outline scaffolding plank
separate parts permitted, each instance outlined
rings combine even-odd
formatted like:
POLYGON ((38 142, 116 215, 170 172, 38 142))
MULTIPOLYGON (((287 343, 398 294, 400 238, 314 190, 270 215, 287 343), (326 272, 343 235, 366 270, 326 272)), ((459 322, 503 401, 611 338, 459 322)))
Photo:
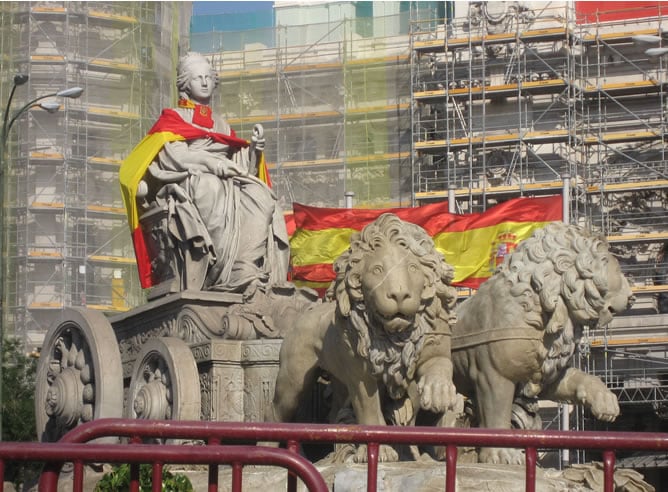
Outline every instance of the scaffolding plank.
POLYGON ((643 131, 632 131, 610 132, 604 133, 599 136, 597 135, 586 136, 581 142, 585 145, 590 145, 612 143, 620 143, 644 141, 662 139, 661 131, 645 130, 643 131))
POLYGON ((597 193, 633 191, 647 189, 659 189, 668 188, 668 180, 642 180, 644 181, 617 183, 612 183, 601 185, 591 185, 587 187, 587 193, 597 193))
POLYGON ((126 312, 130 310, 130 308, 126 306, 120 307, 122 306, 116 306, 105 304, 86 304, 86 308, 98 311, 111 312, 122 313, 126 312))
POLYGON ((619 235, 610 235, 606 237, 607 241, 611 243, 636 242, 641 241, 648 242, 663 241, 668 240, 668 231, 663 232, 647 233, 635 233, 619 235))
POLYGON ((30 55, 30 61, 37 63, 65 63, 65 57, 61 55, 30 55))
POLYGON ((346 111, 347 114, 356 114, 379 113, 385 113, 389 111, 395 111, 399 109, 407 109, 410 107, 409 103, 401 103, 399 104, 378 105, 374 106, 363 106, 356 108, 348 108, 346 111))
POLYGON ((63 303, 61 302, 33 302, 28 305, 29 310, 30 309, 62 309, 63 307, 63 303))
POLYGON ((108 69, 112 69, 124 71, 130 71, 132 72, 137 71, 140 69, 139 65, 131 63, 117 61, 115 60, 104 59, 96 58, 86 62, 87 65, 95 67, 102 67, 108 69))
MULTIPOLYGON (((301 161, 293 161, 285 162, 281 163, 279 167, 282 169, 297 168, 320 167, 334 166, 338 166, 343 164, 343 158, 332 158, 330 159, 321 159, 301 161)), ((272 167, 270 164, 269 166, 270 170, 272 167)))
POLYGON ((111 13, 99 10, 95 10, 89 9, 88 14, 89 18, 103 20, 118 23, 136 24, 138 22, 137 18, 132 16, 113 13, 111 13))
POLYGON ((569 133, 567 129, 560 129, 556 130, 536 131, 529 131, 522 133, 512 133, 459 138, 448 140, 435 140, 415 142, 415 150, 426 152, 432 152, 441 151, 447 148, 451 150, 464 149, 470 146, 475 147, 479 147, 484 146, 488 148, 520 144, 521 143, 531 143, 535 144, 565 142, 568 141, 569 133))
POLYGON ((136 120, 140 118, 140 115, 137 113, 124 111, 102 107, 88 107, 87 110, 90 115, 94 115, 113 118, 120 119, 131 119, 136 120))
POLYGON ((41 259, 62 259, 63 257, 62 253, 54 251, 35 250, 31 250, 27 253, 30 258, 41 259))
POLYGON ((227 80, 242 79, 248 76, 268 75, 275 76, 276 74, 276 67, 271 66, 273 67, 240 70, 236 70, 222 71, 218 74, 219 81, 227 80))
POLYGON ((346 66, 355 65, 367 65, 380 64, 387 65, 391 63, 408 63, 410 60, 410 56, 407 54, 404 55, 399 54, 395 55, 391 55, 379 57, 363 58, 355 58, 346 60, 345 63, 346 66))
POLYGON ((86 258, 92 262, 99 262, 108 263, 123 264, 132 265, 136 264, 136 259, 132 257, 122 257, 106 255, 91 255, 86 258))
POLYGON ((600 93, 604 93, 611 96, 634 95, 640 95, 650 93, 655 93, 666 87, 667 83, 665 82, 661 83, 656 80, 651 79, 647 80, 602 84, 598 86, 590 85, 586 85, 582 90, 586 96, 594 96, 600 93))
POLYGON ((65 7, 57 6, 51 6, 42 5, 36 6, 30 8, 30 13, 47 13, 64 14, 66 11, 65 7))
POLYGON ((442 52, 445 50, 445 39, 430 39, 432 40, 418 41, 414 41, 413 46, 414 51, 421 53, 442 52))
POLYGON ((468 47, 477 45, 490 44, 511 43, 520 40, 524 42, 534 42, 555 41, 570 36, 570 31, 565 27, 557 27, 553 28, 549 28, 529 30, 518 33, 506 33, 490 34, 485 36, 463 37, 444 39, 433 39, 421 41, 415 41, 413 44, 413 50, 419 53, 428 53, 443 52, 447 49, 449 50, 468 47))
POLYGON ((465 97, 470 97, 474 99, 479 99, 495 97, 512 97, 524 94, 531 95, 558 93, 564 90, 567 86, 565 79, 550 79, 550 80, 504 84, 481 87, 472 87, 452 89, 441 89, 417 92, 414 93, 414 99, 423 102, 437 102, 445 99, 449 96, 454 98, 465 97))
POLYGON ((620 42, 630 42, 634 36, 643 35, 660 35, 659 29, 653 28, 655 29, 640 29, 632 31, 625 31, 589 34, 582 37, 581 40, 583 44, 591 44, 599 41, 607 43, 620 42))
POLYGON ((30 159, 39 160, 63 160, 64 157, 62 153, 50 152, 38 152, 34 151, 29 153, 30 159))
MULTIPOLYGON (((541 194, 558 193, 563 187, 563 181, 553 181, 551 182, 532 183, 517 185, 491 186, 484 188, 480 187, 472 188, 459 188, 454 191, 456 197, 462 196, 487 194, 488 195, 495 195, 512 194, 519 195, 523 192, 529 192, 532 194, 541 194)), ((435 190, 424 192, 418 192, 414 195, 418 201, 423 200, 446 199, 448 196, 448 190, 435 190)))
POLYGON ((116 167, 121 165, 123 161, 118 159, 109 158, 103 157, 89 157, 87 161, 91 164, 102 165, 108 165, 116 167))
POLYGON ((123 207, 119 207, 99 205, 88 205, 86 210, 93 212, 97 212, 117 214, 121 214, 125 215, 126 211, 123 207))
POLYGON ((60 202, 43 202, 35 201, 31 203, 30 207, 35 209, 54 210, 60 210, 64 209, 64 203, 60 202))
POLYGON ((631 290, 635 293, 659 293, 668 292, 668 285, 646 285, 644 286, 632 286, 631 290))
POLYGON ((627 338, 609 337, 607 341, 601 338, 593 339, 589 340, 592 347, 612 346, 629 346, 651 344, 663 344, 668 343, 668 337, 641 337, 627 338))

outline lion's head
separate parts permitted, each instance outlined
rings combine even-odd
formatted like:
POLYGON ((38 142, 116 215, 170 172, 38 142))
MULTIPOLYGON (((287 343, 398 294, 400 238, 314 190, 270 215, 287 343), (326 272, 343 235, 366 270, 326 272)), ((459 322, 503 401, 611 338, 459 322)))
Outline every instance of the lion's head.
POLYGON ((360 232, 353 235, 349 249, 334 262, 336 278, 328 290, 328 298, 336 300, 338 317, 347 318, 352 344, 360 356, 369 359, 374 375, 382 375, 392 398, 403 397, 408 383, 413 377, 418 356, 429 333, 449 331, 454 319, 453 308, 456 301, 456 291, 450 285, 455 270, 445 262, 443 255, 436 250, 432 239, 421 227, 403 221, 393 214, 383 214, 360 232))
MULTIPOLYGON (((524 309, 524 320, 526 324, 545 331, 545 342, 548 352, 543 368, 543 384, 552 381, 567 364, 574 351, 576 340, 580 335, 580 328, 585 325, 603 325, 610 322, 613 315, 629 308, 634 299, 629 284, 621 272, 618 262, 610 252, 604 238, 588 233, 581 227, 554 222, 536 231, 532 237, 520 243, 513 253, 506 258, 495 275, 504 278, 510 285, 508 292, 524 309)), ((533 393, 540 388, 527 388, 527 393, 533 393)))

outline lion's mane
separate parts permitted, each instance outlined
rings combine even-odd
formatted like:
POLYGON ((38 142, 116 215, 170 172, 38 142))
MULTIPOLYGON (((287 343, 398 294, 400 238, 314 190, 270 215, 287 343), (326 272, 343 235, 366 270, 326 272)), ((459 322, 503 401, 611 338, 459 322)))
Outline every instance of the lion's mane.
MULTIPOLYGON (((580 227, 554 222, 535 232, 532 237, 520 243, 513 253, 507 257, 496 273, 510 284, 508 295, 523 308, 523 320, 526 325, 545 331, 544 344, 549 350, 543 366, 543 385, 555 380, 574 352, 577 337, 582 326, 596 322, 605 306, 605 296, 608 290, 608 248, 604 238, 590 234, 580 227)), ((542 386, 530 383, 522 390, 525 395, 532 396, 540 392, 542 386)))
POLYGON ((430 337, 435 336, 436 327, 447 325, 450 330, 454 322, 454 307, 457 295, 455 289, 449 285, 454 275, 454 268, 446 263, 442 254, 435 249, 432 238, 419 226, 402 221, 395 214, 384 214, 359 232, 352 235, 350 248, 333 263, 336 278, 328 290, 327 297, 337 302, 337 316, 349 319, 345 326, 349 333, 352 346, 359 355, 368 359, 374 375, 381 375, 391 398, 398 399, 404 396, 409 382, 413 379, 418 357, 423 347, 430 342, 430 337), (411 330, 400 334, 389 334, 375 322, 372 313, 368 313, 361 285, 361 280, 363 260, 388 243, 402 246, 418 259, 425 277, 425 287, 421 295, 422 304, 411 330))

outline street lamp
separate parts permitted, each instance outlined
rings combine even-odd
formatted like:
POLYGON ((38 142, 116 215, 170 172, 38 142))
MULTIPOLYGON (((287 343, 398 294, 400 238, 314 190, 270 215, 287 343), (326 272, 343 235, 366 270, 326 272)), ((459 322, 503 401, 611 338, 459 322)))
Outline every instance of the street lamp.
POLYGON ((20 116, 33 107, 39 107, 52 114, 59 110, 60 104, 53 101, 43 101, 46 99, 55 97, 78 98, 83 93, 83 89, 79 87, 74 87, 37 97, 22 106, 10 120, 9 115, 12 100, 17 87, 26 83, 29 79, 28 74, 16 74, 13 79, 13 85, 3 113, 2 127, 0 133, 0 232, 1 236, 0 241, 0 441, 2 441, 2 426, 3 404, 2 391, 4 335, 4 283, 6 278, 4 257, 6 250, 5 239, 6 235, 4 205, 4 187, 5 155, 8 135, 14 123, 20 116))

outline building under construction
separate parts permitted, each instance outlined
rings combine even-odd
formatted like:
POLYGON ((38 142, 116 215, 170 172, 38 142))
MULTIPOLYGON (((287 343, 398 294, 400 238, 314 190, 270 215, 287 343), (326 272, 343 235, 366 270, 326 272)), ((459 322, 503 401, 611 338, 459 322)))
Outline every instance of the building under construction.
POLYGON ((121 161, 148 130, 162 108, 175 100, 174 76, 180 40, 187 40, 191 4, 182 2, 49 2, 3 2, 0 6, 1 79, 0 94, 4 107, 15 87, 12 105, 6 116, 13 115, 28 101, 74 86, 85 90, 79 99, 49 99, 61 103, 60 111, 53 115, 35 106, 19 117, 7 135, 7 157, 1 184, 4 188, 3 261, 2 325, 6 335, 14 334, 31 347, 39 346, 56 312, 68 306, 82 306, 110 313, 124 311, 144 301, 137 280, 135 261, 118 184, 118 171, 121 161), (27 83, 14 87, 15 74, 28 75, 27 83))
MULTIPOLYGON (((318 206, 342 207, 347 193, 358 207, 376 208, 417 205, 449 199, 456 212, 479 212, 510 198, 561 193, 565 181, 570 195, 569 220, 605 234, 633 284, 637 300, 633 309, 604 329, 587 331, 573 363, 601 376, 619 397, 623 409, 618 426, 628 430, 665 430, 668 377, 668 262, 664 255, 668 238, 666 141, 668 109, 668 7, 656 2, 633 2, 630 9, 614 11, 616 2, 606 2, 606 13, 597 12, 598 2, 377 2, 281 3, 252 18, 266 23, 241 31, 241 16, 193 18, 190 47, 211 59, 221 78, 213 109, 224 113, 241 137, 248 137, 255 123, 264 125, 273 186, 286 211, 296 202, 318 206)), ((120 162, 141 139, 164 106, 173 106, 175 62, 185 47, 190 5, 182 2, 4 2, 0 4, 2 56, 1 101, 7 101, 17 72, 29 75, 28 83, 16 88, 13 109, 37 97, 76 85, 85 89, 80 99, 63 99, 60 113, 50 114, 36 107, 17 120, 7 138, 8 152, 1 181, 4 188, 3 328, 33 344, 38 344, 55 312, 69 306, 85 306, 112 314, 143 303, 117 178, 120 162)), ((573 414, 573 428, 591 428, 596 424, 584 414, 573 414)), ((566 414, 555 412, 555 425, 566 414)))
MULTIPOLYGON (((460 212, 481 211, 510 197, 555 194, 566 183, 571 194, 569 220, 605 235, 631 281, 637 300, 634 308, 605 328, 586 332, 574 362, 588 372, 598 374, 618 396, 623 410, 616 428, 643 430, 665 429, 667 389, 668 265, 665 252, 668 230, 667 205, 668 169, 666 162, 666 67, 668 49, 662 47, 668 23, 668 6, 647 2, 626 4, 626 10, 614 11, 616 2, 606 3, 606 13, 597 12, 597 3, 482 2, 459 5, 455 17, 441 22, 416 22, 411 28, 412 159, 414 202, 420 203, 451 198, 460 212), (646 418, 651 411, 656 418, 646 418)), ((577 414, 575 428, 591 428, 596 424, 584 414, 577 414)))
MULTIPOLYGON (((211 27, 191 35, 191 47, 210 56, 221 76, 219 107, 242 134, 258 123, 264 124, 274 186, 287 211, 293 202, 332 207, 344 206, 344 194, 353 192, 355 207, 412 206, 450 198, 457 213, 479 212, 510 198, 561 193, 565 181, 569 192, 569 220, 605 234, 632 282, 637 300, 633 309, 604 329, 587 331, 573 363, 602 377, 618 395, 623 409, 617 428, 644 430, 663 429, 668 399, 668 314, 668 263, 664 253, 668 234, 668 168, 666 150, 668 47, 668 7, 656 2, 635 2, 624 9, 621 2, 606 2, 607 13, 599 13, 594 2, 337 2, 313 5, 275 4, 272 27, 238 31, 216 26, 216 19, 193 19, 193 27, 204 21, 211 27)), ((591 428, 596 424, 584 414, 573 414, 571 428, 591 428)), ((565 413, 555 412, 554 427, 565 413)))

